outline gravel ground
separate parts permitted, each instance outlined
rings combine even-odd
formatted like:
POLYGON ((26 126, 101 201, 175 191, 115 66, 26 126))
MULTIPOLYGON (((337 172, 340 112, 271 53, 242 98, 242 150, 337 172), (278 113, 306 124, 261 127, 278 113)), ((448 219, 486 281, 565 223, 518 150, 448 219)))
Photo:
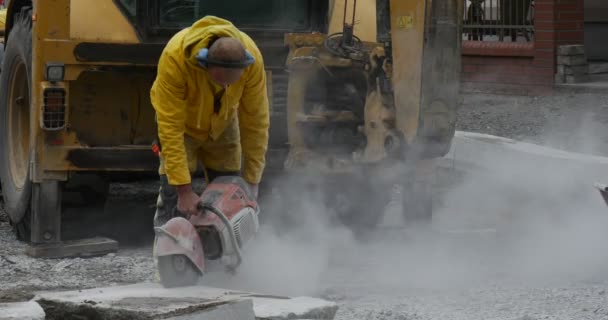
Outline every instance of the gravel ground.
POLYGON ((457 130, 479 132, 542 144, 572 151, 604 155, 608 155, 608 130, 604 130, 608 122, 608 93, 603 94, 593 93, 571 93, 564 91, 553 96, 545 97, 500 96, 484 94, 465 95, 463 103, 458 113, 457 130))
POLYGON ((142 231, 145 223, 151 221, 149 205, 155 200, 153 192, 156 186, 154 183, 136 183, 127 185, 119 184, 112 186, 112 200, 108 203, 104 216, 89 211, 90 221, 72 218, 82 210, 75 210, 74 214, 69 216, 63 226, 64 230, 71 230, 70 236, 85 236, 97 235, 112 236, 126 243, 119 252, 100 257, 67 259, 35 259, 24 255, 25 244, 16 240, 4 211, 0 212, 0 301, 21 300, 33 290, 88 288, 107 285, 115 285, 153 280, 151 249, 148 243, 141 241, 149 237, 149 232, 142 231), (117 220, 119 214, 122 226, 110 225, 111 220, 117 220), (85 229, 81 224, 88 225, 85 229))
MULTIPOLYGON (((320 296, 340 303, 337 320, 356 319, 412 320, 417 319, 502 319, 508 320, 567 319, 608 319, 608 232, 608 216, 597 206, 586 205, 589 199, 598 199, 596 194, 590 194, 588 199, 573 199, 546 192, 542 199, 553 199, 552 208, 563 206, 572 219, 548 215, 532 200, 502 201, 492 205, 478 203, 492 186, 476 181, 473 176, 465 186, 458 186, 438 210, 439 215, 455 221, 459 218, 450 208, 467 211, 467 217, 484 215, 488 213, 521 211, 530 216, 540 213, 538 218, 519 221, 520 225, 528 225, 524 232, 502 234, 497 224, 490 230, 481 229, 463 234, 442 232, 433 234, 412 234, 384 228, 368 243, 356 243, 349 231, 330 228, 323 222, 323 209, 313 206, 289 212, 299 216, 300 226, 293 234, 279 235, 265 228, 259 238, 246 253, 245 265, 239 275, 229 278, 222 274, 210 274, 204 281, 210 285, 280 294, 320 296)), ((97 227, 91 233, 113 236, 121 240, 121 250, 116 254, 86 259, 36 260, 23 255, 24 245, 15 240, 0 205, 0 302, 29 299, 32 290, 85 288, 153 280, 150 224, 157 185, 153 182, 113 185, 112 200, 103 214, 93 214, 88 224, 97 227), (120 228, 110 223, 120 218, 120 228)), ((563 94, 551 97, 510 97, 487 95, 467 95, 458 114, 458 129, 492 134, 541 143, 567 149, 608 155, 608 130, 600 130, 608 121, 608 94, 563 94)), ((524 180, 499 190, 520 189, 524 180)), ((543 190, 529 189, 530 198, 543 190)))

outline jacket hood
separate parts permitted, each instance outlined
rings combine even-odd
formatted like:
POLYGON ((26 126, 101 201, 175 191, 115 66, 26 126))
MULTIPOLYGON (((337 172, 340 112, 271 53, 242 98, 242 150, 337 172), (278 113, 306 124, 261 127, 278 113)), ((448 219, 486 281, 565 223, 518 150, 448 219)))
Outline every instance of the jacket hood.
POLYGON ((213 40, 220 37, 230 37, 235 38, 242 42, 241 32, 230 22, 224 19, 214 16, 207 16, 195 22, 195 23, 185 31, 182 47, 186 60, 193 65, 198 66, 198 63, 196 57, 200 49, 208 47, 208 44, 213 40))

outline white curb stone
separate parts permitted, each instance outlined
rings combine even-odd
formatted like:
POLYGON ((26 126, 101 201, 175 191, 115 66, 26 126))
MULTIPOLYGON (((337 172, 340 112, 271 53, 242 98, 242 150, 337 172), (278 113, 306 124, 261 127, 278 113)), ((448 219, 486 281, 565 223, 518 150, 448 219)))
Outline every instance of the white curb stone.
POLYGON ((37 303, 32 301, 27 302, 11 303, 0 303, 0 320, 45 320, 45 313, 41 307, 37 303))

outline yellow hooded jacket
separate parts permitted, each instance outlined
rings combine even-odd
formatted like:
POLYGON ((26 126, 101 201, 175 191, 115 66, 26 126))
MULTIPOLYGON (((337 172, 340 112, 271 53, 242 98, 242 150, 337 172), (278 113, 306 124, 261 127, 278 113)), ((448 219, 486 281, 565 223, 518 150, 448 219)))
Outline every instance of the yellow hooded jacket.
POLYGON ((250 183, 259 183, 265 164, 265 157, 268 141, 269 115, 269 103, 267 95, 266 77, 262 55, 253 40, 230 22, 214 16, 206 16, 178 33, 168 42, 159 60, 157 76, 151 90, 151 102, 156 112, 159 138, 161 144, 165 171, 170 184, 181 185, 191 183, 191 178, 187 162, 184 141, 184 133, 199 141, 216 140, 233 120, 236 114, 238 118, 244 164, 243 169, 243 178, 250 183), (199 50, 208 46, 209 41, 219 36, 238 38, 257 61, 246 68, 240 81, 228 87, 222 99, 220 111, 214 114, 214 85, 204 68, 200 67, 196 59, 199 50))

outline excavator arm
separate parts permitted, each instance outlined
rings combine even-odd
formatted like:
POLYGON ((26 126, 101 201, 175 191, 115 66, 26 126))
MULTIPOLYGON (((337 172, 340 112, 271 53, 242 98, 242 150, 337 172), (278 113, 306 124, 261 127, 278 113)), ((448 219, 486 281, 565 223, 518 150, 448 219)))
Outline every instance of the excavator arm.
POLYGON ((419 158, 433 158, 445 155, 449 150, 455 130, 456 114, 459 98, 461 59, 461 27, 463 7, 463 0, 445 0, 441 1, 425 0, 408 1, 396 0, 376 0, 378 42, 384 43, 387 61, 390 68, 388 74, 391 84, 390 93, 395 110, 395 125, 402 150, 407 156, 419 158))
POLYGON ((326 34, 287 34, 285 43, 291 47, 287 65, 291 72, 288 99, 288 127, 291 152, 288 158, 288 167, 304 165, 313 162, 324 164, 339 161, 341 167, 362 164, 378 164, 386 160, 427 159, 442 157, 449 151, 455 131, 456 111, 459 101, 461 58, 461 25, 464 0, 329 0, 329 30, 326 34))

